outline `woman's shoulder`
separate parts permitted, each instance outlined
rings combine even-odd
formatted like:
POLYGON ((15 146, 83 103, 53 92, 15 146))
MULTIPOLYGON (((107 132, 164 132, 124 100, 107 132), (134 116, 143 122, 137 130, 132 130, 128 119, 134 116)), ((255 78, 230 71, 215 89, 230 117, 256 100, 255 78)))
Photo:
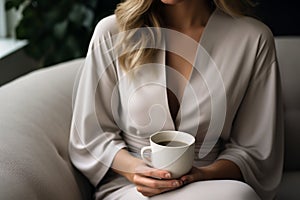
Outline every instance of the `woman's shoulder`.
POLYGON ((108 34, 112 35, 118 33, 118 24, 115 15, 110 15, 100 20, 97 24, 94 31, 94 35, 101 36, 108 34))
POLYGON ((272 32, 268 26, 261 21, 253 17, 245 16, 237 18, 236 17, 237 24, 238 22, 237 31, 238 31, 246 36, 248 36, 252 38, 260 38, 260 40, 271 41, 274 39, 273 33, 272 32))
POLYGON ((227 41, 232 42, 232 41, 240 43, 245 42, 252 47, 257 44, 260 46, 263 44, 268 44, 272 45, 274 38, 272 32, 268 26, 261 21, 253 17, 247 16, 232 16, 221 10, 219 8, 216 12, 213 22, 215 32, 217 32, 213 34, 221 37, 223 41, 227 41))
POLYGON ((253 17, 247 16, 232 16, 223 12, 221 12, 218 23, 219 28, 226 30, 221 32, 229 34, 223 34, 223 41, 233 41, 237 44, 241 44, 244 43, 246 48, 257 49, 257 51, 272 49, 276 48, 275 47, 273 34, 269 27, 261 21, 253 17))
POLYGON ((114 39, 114 35, 118 33, 118 26, 117 22, 116 17, 115 15, 110 15, 100 20, 97 24, 94 30, 92 37, 90 41, 89 50, 102 43, 103 44, 108 44, 107 42, 112 40, 113 37, 114 39))

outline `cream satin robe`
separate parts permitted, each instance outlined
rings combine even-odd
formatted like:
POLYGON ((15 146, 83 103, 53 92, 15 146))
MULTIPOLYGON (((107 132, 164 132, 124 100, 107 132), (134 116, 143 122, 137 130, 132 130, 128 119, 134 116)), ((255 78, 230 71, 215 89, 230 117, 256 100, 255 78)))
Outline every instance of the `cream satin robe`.
MULTIPOLYGON (((122 148, 126 148, 135 156, 139 156, 140 147, 149 145, 149 135, 159 130, 181 130, 193 134, 196 138, 195 165, 202 166, 213 162, 218 159, 229 159, 239 166, 247 184, 236 181, 224 180, 202 181, 188 185, 178 190, 159 195, 150 199, 257 199, 255 192, 263 199, 273 199, 281 179, 283 162, 283 126, 279 75, 273 37, 268 28, 256 20, 248 17, 234 18, 217 9, 212 13, 200 41, 198 60, 194 60, 195 67, 192 72, 180 104, 180 109, 174 124, 170 114, 166 90, 166 73, 175 73, 165 67, 165 53, 164 48, 172 49, 172 43, 162 42, 162 49, 153 62, 140 67, 129 73, 125 73, 114 58, 114 35, 118 33, 115 16, 108 17, 100 21, 95 30, 84 65, 79 74, 74 90, 73 113, 69 150, 70 156, 73 163, 90 181, 98 189, 95 195, 97 199, 148 199, 137 192, 134 186, 124 178, 114 173, 110 169, 115 154, 122 148), (207 59, 207 55, 211 56, 211 60, 207 59)), ((176 53, 189 57, 188 53, 179 49, 176 53)), ((177 40, 179 46, 184 44, 184 40, 177 40)))

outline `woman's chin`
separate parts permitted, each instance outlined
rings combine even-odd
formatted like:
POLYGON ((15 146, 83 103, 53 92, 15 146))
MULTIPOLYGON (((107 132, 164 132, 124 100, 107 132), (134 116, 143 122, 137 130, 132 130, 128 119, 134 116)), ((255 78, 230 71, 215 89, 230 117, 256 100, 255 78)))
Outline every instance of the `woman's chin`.
POLYGON ((162 3, 169 5, 175 5, 179 3, 185 1, 183 0, 161 0, 162 3))

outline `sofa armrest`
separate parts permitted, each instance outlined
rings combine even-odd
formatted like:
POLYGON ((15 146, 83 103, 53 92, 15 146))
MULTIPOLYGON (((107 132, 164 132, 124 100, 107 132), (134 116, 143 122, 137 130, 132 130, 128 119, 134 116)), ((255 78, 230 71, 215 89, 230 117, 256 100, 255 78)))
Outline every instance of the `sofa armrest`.
POLYGON ((33 72, 12 82, 5 85, 0 88, 0 190, 0 199, 65 199, 79 200, 80 199, 90 199, 92 194, 92 188, 89 183, 72 165, 68 156, 69 127, 70 127, 72 109, 71 105, 72 101, 72 92, 74 79, 79 67, 83 62, 82 58, 33 72))

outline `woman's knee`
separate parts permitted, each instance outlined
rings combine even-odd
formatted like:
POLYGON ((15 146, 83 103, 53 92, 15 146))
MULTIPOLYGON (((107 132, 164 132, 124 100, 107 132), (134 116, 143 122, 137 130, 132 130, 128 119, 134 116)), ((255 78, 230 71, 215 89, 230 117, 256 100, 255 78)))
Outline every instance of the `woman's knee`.
POLYGON ((177 190, 173 191, 153 197, 151 200, 155 200, 176 199, 181 199, 197 200, 201 199, 220 200, 226 199, 235 200, 258 200, 260 199, 254 190, 248 185, 242 182, 229 180, 217 180, 215 181, 201 181, 190 184, 177 190))
POLYGON ((222 181, 218 181, 219 186, 220 190, 219 190, 216 188, 221 194, 227 197, 223 199, 242 200, 258 200, 260 199, 256 192, 254 191, 252 187, 251 187, 247 184, 243 182, 230 180, 224 180, 222 181))

